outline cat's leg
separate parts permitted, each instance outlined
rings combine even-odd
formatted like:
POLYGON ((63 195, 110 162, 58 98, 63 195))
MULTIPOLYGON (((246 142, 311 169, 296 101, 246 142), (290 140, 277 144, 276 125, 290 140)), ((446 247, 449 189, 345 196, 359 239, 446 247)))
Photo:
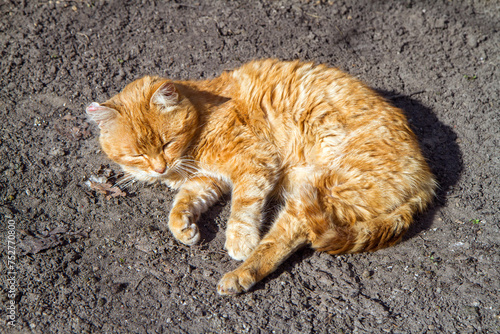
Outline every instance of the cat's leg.
POLYGON ((307 243, 307 233, 298 218, 285 210, 280 215, 278 219, 271 229, 251 254, 249 258, 244 262, 235 270, 224 275, 217 287, 219 295, 230 295, 249 290, 253 285, 272 272, 296 250, 307 243))
POLYGON ((236 294, 248 290, 256 283, 272 272, 284 261, 299 248, 309 243, 316 238, 316 231, 328 227, 328 222, 318 204, 317 199, 314 194, 314 188, 311 193, 308 191, 301 194, 305 196, 298 196, 294 198, 289 198, 283 209, 275 222, 269 231, 250 255, 237 269, 225 275, 218 284, 218 293, 224 295, 236 294))
POLYGON ((233 259, 238 260, 245 260, 259 243, 260 239, 260 229, 265 201, 272 189, 272 182, 247 175, 244 180, 239 180, 234 185, 232 194, 231 213, 227 223, 225 248, 233 259))
POLYGON ((189 180, 184 183, 175 197, 169 217, 169 228, 175 238, 184 244, 188 245, 192 245, 198 242, 200 238, 199 231, 196 222, 201 214, 207 210, 212 205, 225 193, 229 191, 228 185, 216 179, 210 177, 200 176, 189 180))

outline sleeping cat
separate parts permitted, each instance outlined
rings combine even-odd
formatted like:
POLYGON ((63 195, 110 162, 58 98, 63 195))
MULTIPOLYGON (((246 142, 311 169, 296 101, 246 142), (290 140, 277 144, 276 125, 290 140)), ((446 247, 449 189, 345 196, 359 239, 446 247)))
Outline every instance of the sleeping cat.
POLYGON ((101 129, 100 140, 103 151, 135 179, 150 182, 162 182, 178 190, 169 217, 168 227, 176 239, 189 246, 201 240, 196 219, 224 194, 231 193, 231 213, 227 223, 225 248, 232 259, 244 261, 237 269, 224 275, 218 285, 218 293, 228 295, 248 291, 252 286, 274 270, 298 248, 308 245, 317 250, 334 254, 369 251, 392 245, 399 241, 412 222, 412 216, 426 207, 433 197, 436 184, 403 113, 361 82, 335 68, 296 61, 261 60, 251 62, 211 80, 201 81, 173 81, 158 77, 147 76, 129 84, 118 94, 102 104, 92 103, 86 111, 101 129), (284 202, 269 230, 262 237, 263 210, 267 200, 275 195, 284 202))

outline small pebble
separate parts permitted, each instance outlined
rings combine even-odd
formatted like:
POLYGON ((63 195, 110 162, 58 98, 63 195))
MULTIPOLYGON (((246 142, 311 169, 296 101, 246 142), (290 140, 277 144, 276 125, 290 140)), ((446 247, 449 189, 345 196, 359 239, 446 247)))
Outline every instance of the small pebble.
POLYGON ((60 148, 53 148, 53 149, 49 151, 49 155, 54 157, 58 157, 66 155, 65 154, 64 150, 63 150, 60 148))
POLYGON ((478 46, 478 42, 476 37, 472 35, 469 35, 467 38, 467 42, 468 46, 472 48, 476 48, 478 46))

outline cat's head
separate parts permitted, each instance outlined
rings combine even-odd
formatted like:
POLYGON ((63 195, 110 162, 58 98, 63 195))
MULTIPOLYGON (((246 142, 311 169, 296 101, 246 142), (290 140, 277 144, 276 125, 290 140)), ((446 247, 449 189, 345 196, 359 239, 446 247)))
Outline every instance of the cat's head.
POLYGON ((198 121, 197 112, 189 100, 180 94, 174 83, 168 80, 155 77, 146 76, 129 84, 119 93, 104 103, 100 104, 94 102, 87 107, 86 111, 90 118, 97 123, 100 129, 100 143, 103 150, 111 159, 121 165, 126 172, 143 181, 154 181, 167 178, 180 161, 196 131, 198 121))

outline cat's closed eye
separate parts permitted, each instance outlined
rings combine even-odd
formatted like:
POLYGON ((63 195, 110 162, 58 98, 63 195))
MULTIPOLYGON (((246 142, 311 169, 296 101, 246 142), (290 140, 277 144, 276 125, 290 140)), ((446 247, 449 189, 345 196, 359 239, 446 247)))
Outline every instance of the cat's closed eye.
POLYGON ((163 145, 162 150, 164 150, 164 151, 170 146, 173 141, 174 140, 171 140, 169 141, 165 144, 163 145))

